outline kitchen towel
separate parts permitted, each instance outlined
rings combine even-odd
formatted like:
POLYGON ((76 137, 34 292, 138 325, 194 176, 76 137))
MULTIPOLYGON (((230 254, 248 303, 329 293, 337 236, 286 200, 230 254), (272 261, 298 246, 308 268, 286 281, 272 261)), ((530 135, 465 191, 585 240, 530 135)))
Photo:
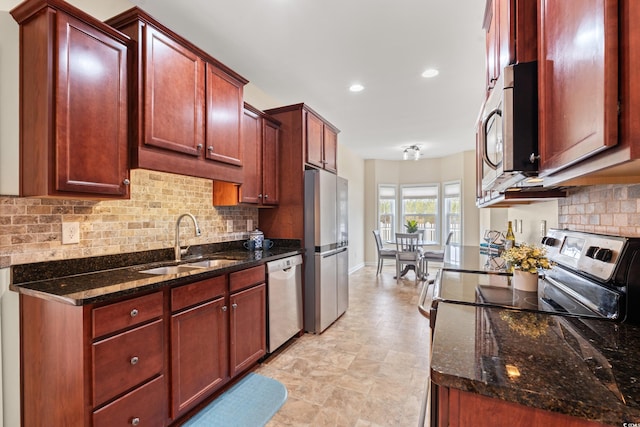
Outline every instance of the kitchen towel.
POLYGON ((257 427, 264 426, 273 416, 285 402, 287 398, 287 391, 284 385, 278 381, 255 373, 250 373, 243 378, 184 424, 183 427, 257 427))

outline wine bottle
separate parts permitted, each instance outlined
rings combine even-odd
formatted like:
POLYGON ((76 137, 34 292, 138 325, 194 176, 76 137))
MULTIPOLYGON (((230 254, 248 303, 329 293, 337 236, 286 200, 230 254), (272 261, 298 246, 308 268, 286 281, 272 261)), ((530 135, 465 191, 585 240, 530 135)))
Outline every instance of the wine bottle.
POLYGON ((512 226, 512 221, 508 221, 508 227, 507 232, 505 236, 505 249, 508 249, 512 247, 515 247, 515 237, 512 226))

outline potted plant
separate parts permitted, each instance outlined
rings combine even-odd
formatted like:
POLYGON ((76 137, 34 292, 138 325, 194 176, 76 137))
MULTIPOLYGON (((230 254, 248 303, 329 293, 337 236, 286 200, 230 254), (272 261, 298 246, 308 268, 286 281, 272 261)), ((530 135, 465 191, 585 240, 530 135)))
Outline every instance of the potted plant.
POLYGON ((533 245, 529 245, 525 243, 516 247, 512 247, 504 251, 501 256, 508 264, 508 271, 513 273, 512 283, 515 289, 531 292, 537 291, 538 283, 538 269, 550 269, 552 264, 546 256, 546 249, 533 245))
POLYGON ((405 227, 407 231, 407 233, 416 233, 418 230, 418 222, 415 220, 407 220, 407 222, 405 225, 405 227))

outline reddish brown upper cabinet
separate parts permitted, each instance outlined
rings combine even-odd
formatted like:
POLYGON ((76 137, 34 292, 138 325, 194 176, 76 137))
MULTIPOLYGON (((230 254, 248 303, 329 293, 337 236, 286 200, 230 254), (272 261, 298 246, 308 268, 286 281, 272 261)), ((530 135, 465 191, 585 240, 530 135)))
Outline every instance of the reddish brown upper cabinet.
POLYGON ((503 70, 508 65, 523 62, 529 62, 537 59, 537 35, 536 2, 528 0, 487 0, 484 14, 483 27, 486 32, 486 65, 487 91, 493 89, 503 70))
POLYGON ((306 136, 305 140, 306 156, 306 163, 322 169, 325 169, 335 173, 337 172, 337 136, 338 130, 311 110, 307 108, 303 112, 306 122, 306 136))
POLYGON ((539 134, 540 176, 546 176, 618 144, 619 58, 618 39, 619 35, 618 0, 546 0, 539 3, 539 134))
POLYGON ((20 25, 20 196, 41 196, 95 198, 129 198, 128 133, 129 80, 128 71, 133 45, 128 37, 64 2, 63 1, 25 1, 10 12, 20 25))
POLYGON ((245 103, 243 122, 243 142, 245 175, 244 182, 240 190, 240 202, 268 206, 277 205, 279 201, 279 176, 278 167, 279 163, 280 123, 250 105, 245 103))
POLYGON ((135 167, 238 183, 243 181, 241 129, 243 87, 248 81, 217 61, 209 55, 138 8, 133 8, 111 19, 106 22, 137 41, 137 66, 135 70, 135 105, 131 110, 135 145, 132 150, 132 163, 135 167))

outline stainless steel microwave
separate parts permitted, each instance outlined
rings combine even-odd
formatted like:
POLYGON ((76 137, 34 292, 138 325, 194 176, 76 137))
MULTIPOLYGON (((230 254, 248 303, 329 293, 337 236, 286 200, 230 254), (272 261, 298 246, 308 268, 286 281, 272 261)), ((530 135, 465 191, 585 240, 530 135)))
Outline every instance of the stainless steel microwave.
POLYGON ((485 104, 481 118, 479 149, 482 160, 482 190, 502 192, 511 187, 540 186, 530 179, 537 176, 538 162, 534 154, 538 152, 538 112, 537 89, 537 61, 506 66, 485 104))

